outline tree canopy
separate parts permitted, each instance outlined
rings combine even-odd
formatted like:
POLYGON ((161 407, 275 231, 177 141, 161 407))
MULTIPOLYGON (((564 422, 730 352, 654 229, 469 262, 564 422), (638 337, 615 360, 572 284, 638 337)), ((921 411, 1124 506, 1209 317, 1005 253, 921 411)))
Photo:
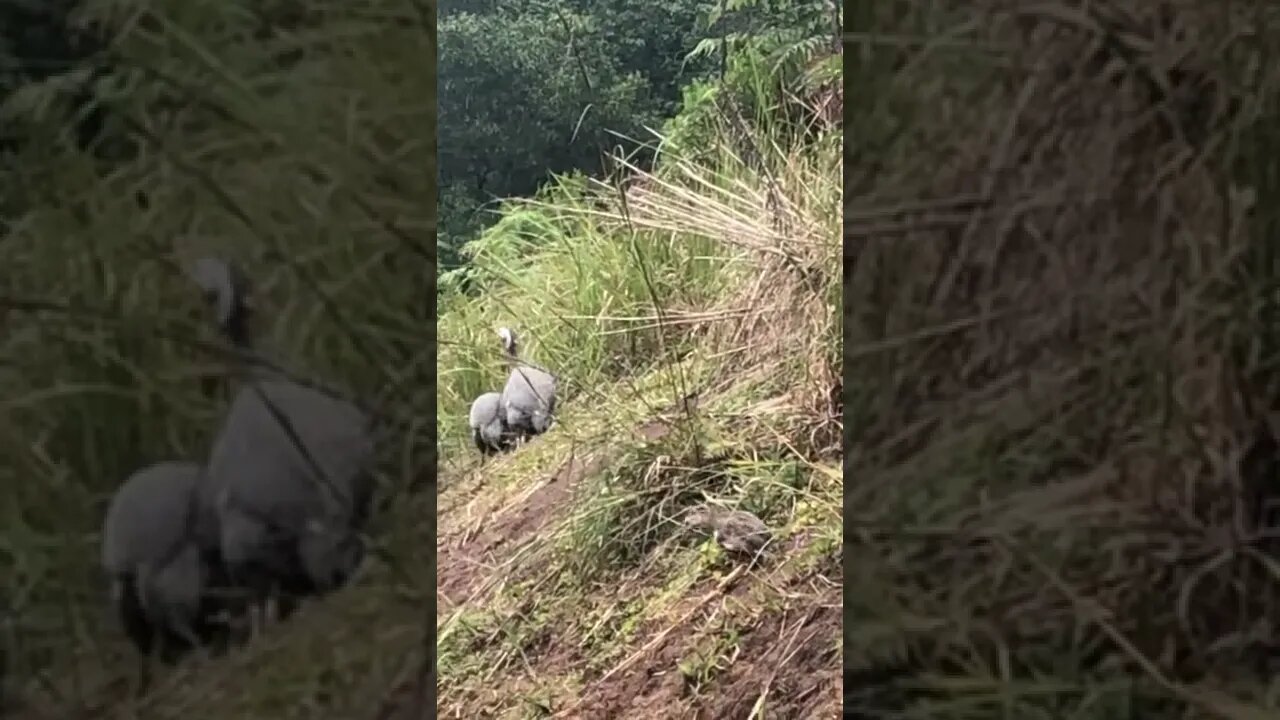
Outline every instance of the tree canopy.
POLYGON ((833 54, 839 23, 838 6, 825 0, 664 0, 638 4, 622 0, 548 0, 510 5, 484 0, 450 0, 440 6, 439 107, 439 248, 442 273, 463 264, 459 249, 496 221, 498 200, 532 195, 553 175, 576 171, 599 174, 603 157, 619 148, 646 157, 644 144, 684 109, 707 101, 704 82, 713 77, 749 98, 778 98, 749 84, 783 78, 823 81, 836 76, 839 57, 833 54), (826 58, 822 73, 807 65, 815 58, 826 58))

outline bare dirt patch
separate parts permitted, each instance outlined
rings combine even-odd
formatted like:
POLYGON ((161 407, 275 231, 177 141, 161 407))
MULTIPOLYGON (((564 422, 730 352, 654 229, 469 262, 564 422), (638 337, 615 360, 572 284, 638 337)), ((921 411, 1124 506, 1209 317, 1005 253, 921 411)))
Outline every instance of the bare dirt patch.
POLYGON ((775 615, 769 617, 749 635, 742 649, 742 657, 756 660, 733 665, 710 701, 699 709, 699 718, 749 717, 756 702, 762 700, 769 718, 837 718, 841 704, 840 660, 835 642, 841 631, 841 612, 838 604, 811 609, 807 612, 775 615))
POLYGON ((719 682, 692 696, 677 664, 687 648, 689 636, 675 633, 646 660, 594 687, 582 704, 557 718, 645 717, 666 720, 747 718, 761 697, 769 717, 803 720, 838 717, 841 700, 839 666, 835 643, 840 630, 840 614, 837 608, 820 608, 797 618, 787 614, 769 615, 745 636, 738 659, 719 682))
MULTIPOLYGON (((667 615, 679 620, 653 623, 640 646, 617 667, 591 682, 581 703, 561 710, 555 718, 643 717, 664 720, 747 718, 758 701, 762 703, 767 717, 812 720, 838 717, 842 697, 837 643, 841 625, 839 588, 833 588, 824 602, 802 608, 765 613, 749 626, 739 628, 741 638, 732 663, 711 683, 694 692, 678 666, 699 638, 691 629, 720 611, 721 602, 748 602, 751 591, 760 587, 739 567, 709 593, 687 598, 667 615)), ((549 661, 542 666, 549 672, 563 672, 564 668, 554 669, 549 661)), ((798 578, 786 585, 797 588, 804 581, 798 578)))
POLYGON ((477 590, 493 566, 497 551, 514 552, 515 546, 533 539, 539 529, 545 527, 557 510, 564 507, 574 485, 581 479, 599 467, 599 459, 571 457, 545 482, 529 493, 519 495, 504 507, 494 509, 493 515, 488 515, 489 508, 473 508, 486 517, 480 524, 463 528, 447 535, 442 534, 438 542, 438 560, 437 583, 438 612, 447 612, 463 602, 477 590))

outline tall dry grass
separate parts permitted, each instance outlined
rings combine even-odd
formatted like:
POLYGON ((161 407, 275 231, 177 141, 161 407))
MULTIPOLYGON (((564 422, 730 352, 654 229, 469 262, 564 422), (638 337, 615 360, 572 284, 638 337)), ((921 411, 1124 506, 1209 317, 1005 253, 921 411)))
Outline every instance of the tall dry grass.
POLYGON ((1277 66, 1270 62, 1280 28, 1266 3, 901 3, 863 4, 846 41, 851 97, 847 105, 845 389, 846 394, 845 609, 846 702, 869 717, 972 718, 1268 717, 1275 712, 1276 558, 1258 507, 1277 482, 1270 418, 1275 355, 1273 234, 1277 191, 1273 159, 1277 66))

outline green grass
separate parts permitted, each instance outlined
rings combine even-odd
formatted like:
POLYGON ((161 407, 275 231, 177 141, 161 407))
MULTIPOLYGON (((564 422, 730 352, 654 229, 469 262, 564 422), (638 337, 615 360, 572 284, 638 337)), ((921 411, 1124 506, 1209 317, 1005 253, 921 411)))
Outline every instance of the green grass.
MULTIPOLYGON (((469 248, 475 264, 470 274, 482 289, 480 300, 446 300, 439 322, 441 376, 439 414, 456 420, 440 423, 441 454, 463 447, 466 436, 464 419, 471 400, 483 391, 500 390, 505 371, 495 331, 502 324, 514 326, 524 339, 523 356, 556 369, 566 384, 566 397, 590 396, 595 386, 623 378, 637 378, 700 347, 691 340, 694 331, 748 311, 729 292, 742 291, 747 279, 759 277, 761 256, 802 253, 810 264, 822 258, 823 238, 836 236, 837 215, 798 229, 799 237, 783 242, 757 217, 766 189, 740 183, 747 166, 738 157, 726 157, 708 169, 672 159, 663 168, 663 174, 646 178, 650 185, 622 204, 612 185, 595 183, 575 193, 570 188, 530 203, 508 216, 469 248), (536 247, 536 263, 526 260, 536 247)), ((820 175, 839 171, 829 152, 821 157, 775 157, 787 180, 816 195, 798 194, 788 212, 807 219, 837 210, 838 188, 813 187, 820 175)), ((690 392, 696 384, 691 378, 672 377, 672 386, 687 384, 690 392)), ((822 340, 834 356, 833 336, 822 340)))

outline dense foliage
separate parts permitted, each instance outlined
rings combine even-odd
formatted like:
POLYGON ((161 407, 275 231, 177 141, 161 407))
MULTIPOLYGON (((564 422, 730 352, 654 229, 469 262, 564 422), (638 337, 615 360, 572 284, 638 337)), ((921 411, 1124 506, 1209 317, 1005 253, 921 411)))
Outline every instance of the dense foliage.
MULTIPOLYGON (((761 57, 762 76, 798 78, 807 71, 806 63, 817 56, 832 57, 838 8, 825 0, 730 0, 664 0, 653 2, 558 0, 516 4, 458 0, 441 5, 439 77, 441 268, 446 271, 458 267, 462 245, 497 220, 500 199, 531 195, 553 175, 577 170, 592 174, 607 170, 601 159, 619 149, 651 158, 654 133, 685 107, 707 95, 705 81, 715 76, 746 77, 728 66, 751 56, 761 57)), ((759 97, 755 87, 743 96, 759 97)))

